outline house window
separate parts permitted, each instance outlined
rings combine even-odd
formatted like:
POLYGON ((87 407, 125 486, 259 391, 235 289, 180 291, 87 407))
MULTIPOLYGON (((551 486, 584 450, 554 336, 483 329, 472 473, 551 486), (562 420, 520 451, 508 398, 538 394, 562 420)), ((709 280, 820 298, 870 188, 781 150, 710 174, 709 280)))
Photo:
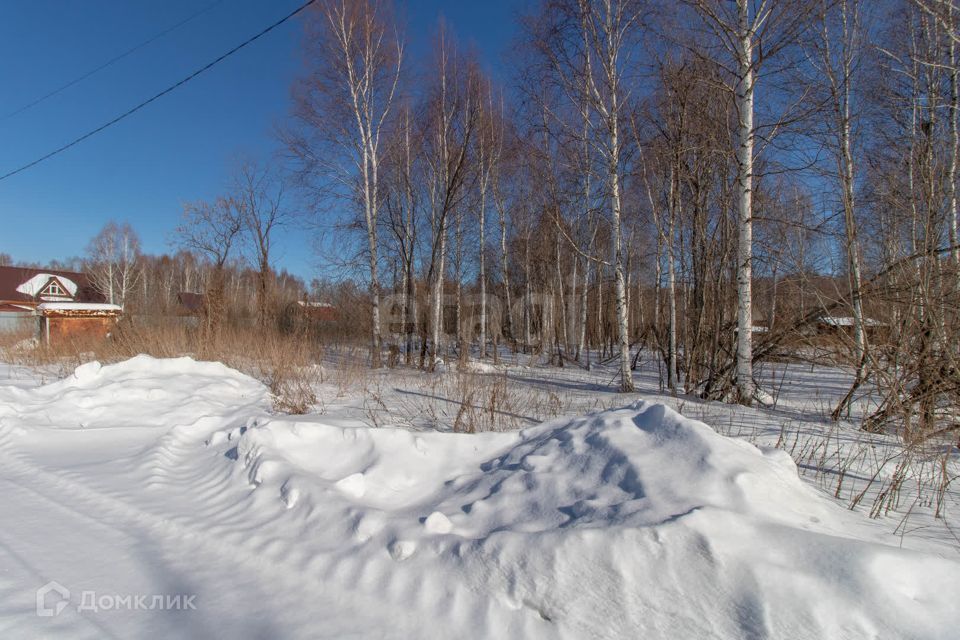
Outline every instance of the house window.
POLYGON ((40 295, 49 296, 64 297, 68 297, 68 293, 59 283, 55 281, 51 281, 43 291, 40 295))

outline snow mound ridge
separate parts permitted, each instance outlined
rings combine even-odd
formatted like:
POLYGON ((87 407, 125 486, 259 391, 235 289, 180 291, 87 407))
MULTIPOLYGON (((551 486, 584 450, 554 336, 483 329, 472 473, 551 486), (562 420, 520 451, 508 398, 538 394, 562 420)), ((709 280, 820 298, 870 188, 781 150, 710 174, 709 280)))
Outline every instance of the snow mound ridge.
POLYGON ((388 511, 448 512, 455 535, 478 539, 500 530, 545 531, 570 527, 651 526, 662 524, 704 508, 715 508, 798 526, 827 525, 841 511, 799 480, 794 463, 782 450, 762 450, 743 442, 721 437, 706 425, 685 418, 665 406, 641 402, 626 408, 573 419, 556 420, 522 432, 469 435, 272 420, 245 432, 237 449, 252 484, 299 474, 317 487, 335 489, 344 500, 388 511))
POLYGON ((107 366, 95 361, 78 366, 72 375, 56 382, 32 389, 0 387, 0 405, 16 406, 19 417, 33 426, 63 429, 87 429, 152 427, 167 430, 178 425, 194 424, 201 416, 227 414, 238 408, 248 407, 250 411, 268 406, 268 391, 263 384, 219 362, 200 362, 188 357, 162 359, 141 355, 107 366))
POLYGON ((953 599, 960 591, 960 562, 901 551, 859 515, 849 513, 801 481, 788 455, 720 436, 706 425, 687 419, 663 405, 640 402, 624 408, 549 422, 521 432, 466 435, 273 419, 247 429, 237 444, 237 460, 259 495, 265 489, 318 525, 309 529, 320 546, 365 559, 374 590, 387 575, 426 584, 442 579, 447 590, 495 600, 503 615, 492 612, 490 635, 519 611, 533 615, 534 627, 523 626, 524 635, 551 637, 778 637, 947 637, 960 621, 953 599))

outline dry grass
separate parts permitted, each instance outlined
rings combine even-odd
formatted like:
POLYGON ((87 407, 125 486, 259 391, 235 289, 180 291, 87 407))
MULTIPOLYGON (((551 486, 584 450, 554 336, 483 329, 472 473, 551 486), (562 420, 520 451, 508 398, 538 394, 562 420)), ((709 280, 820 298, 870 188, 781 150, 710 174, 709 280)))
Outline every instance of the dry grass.
POLYGON ((9 332, 0 332, 0 353, 15 349, 20 348, 27 343, 31 343, 34 338, 34 331, 11 331, 9 332))
POLYGON ((385 391, 382 377, 371 376, 364 380, 362 389, 353 389, 363 393, 365 421, 372 426, 399 424, 415 428, 428 428, 467 433, 494 431, 505 431, 528 427, 561 415, 579 413, 572 401, 553 390, 541 389, 510 380, 505 372, 495 373, 481 373, 453 370, 444 372, 428 373, 411 370, 410 375, 390 377, 390 389, 385 391))
POLYGON ((957 476, 950 465, 952 446, 949 442, 935 443, 929 440, 920 443, 906 444, 891 436, 882 436, 851 428, 842 429, 837 425, 821 432, 813 432, 805 427, 785 422, 776 445, 790 454, 798 466, 800 475, 812 478, 814 484, 846 503, 851 510, 864 506, 872 519, 898 514, 903 516, 897 529, 905 529, 912 515, 919 508, 925 508, 935 520, 945 519, 951 487, 957 476), (905 496, 910 496, 908 503, 904 503, 905 496))

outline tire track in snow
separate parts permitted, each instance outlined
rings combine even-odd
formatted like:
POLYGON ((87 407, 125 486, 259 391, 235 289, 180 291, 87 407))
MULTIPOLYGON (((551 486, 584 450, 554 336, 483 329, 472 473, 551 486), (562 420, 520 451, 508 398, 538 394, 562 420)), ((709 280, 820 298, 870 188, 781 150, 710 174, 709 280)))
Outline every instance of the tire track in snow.
MULTIPOLYGON (((338 612, 338 619, 353 619, 349 629, 329 630, 331 638, 346 632, 356 633, 358 621, 365 621, 378 635, 387 630, 396 637, 412 637, 424 634, 423 622, 413 613, 384 601, 383 596, 366 595, 353 584, 344 603, 342 595, 348 586, 338 582, 333 591, 323 577, 336 575, 348 564, 318 555, 297 563, 284 540, 259 539, 235 527, 247 523, 242 519, 243 503, 237 502, 218 507, 216 501, 202 500, 194 518, 181 515, 174 518, 149 512, 132 504, 140 497, 130 492, 107 491, 91 487, 84 474, 76 470, 60 473, 32 463, 21 453, 12 450, 12 436, 6 428, 0 434, 0 482, 15 485, 34 496, 33 510, 40 504, 70 513, 93 529, 104 527, 135 539, 155 552, 158 558, 170 562, 172 555, 191 556, 191 565, 234 573, 240 568, 247 573, 251 584, 268 585, 276 590, 271 594, 276 603, 286 606, 275 612, 278 617, 290 617, 289 606, 301 606, 302 612, 326 608, 338 612), (234 516, 224 523, 223 515, 232 511, 234 516)), ((183 485, 206 496, 213 496, 229 488, 230 468, 216 465, 189 464, 203 461, 189 459, 201 440, 190 437, 166 442, 162 446, 174 454, 163 466, 175 485, 183 485), (170 473, 171 469, 192 470, 187 474, 170 473)), ((316 638, 318 630, 312 629, 308 635, 316 638)), ((353 567, 354 571, 362 572, 363 567, 353 567)))
MULTIPOLYGON (((98 620, 73 606, 65 608, 60 617, 40 619, 36 610, 36 589, 52 581, 65 581, 65 576, 54 568, 57 554, 63 554, 69 550, 44 547, 38 560, 34 560, 43 541, 37 541, 37 521, 49 516, 51 512, 24 511, 13 518, 8 518, 0 529, 0 559, 11 558, 14 562, 0 561, 5 577, 16 576, 2 590, 4 610, 12 604, 15 612, 6 611, 0 615, 0 630, 5 639, 20 637, 32 638, 37 636, 37 624, 43 629, 46 637, 75 635, 78 631, 77 624, 81 626, 80 637, 98 638, 118 637, 98 620)), ((0 479, 4 488, 0 500, 6 514, 14 511, 14 507, 32 506, 37 495, 23 480, 4 473, 0 479)), ((64 525, 63 515, 69 516, 71 511, 58 505, 56 518, 44 527, 50 531, 64 525)), ((112 529, 108 533, 115 538, 133 539, 129 534, 112 529)), ((89 553, 91 543, 96 545, 100 540, 86 539, 84 545, 89 553)), ((102 551, 115 547, 118 540, 114 539, 109 546, 102 546, 102 551)), ((97 527, 99 534, 110 527, 97 527)), ((76 536, 78 530, 72 526, 71 533, 76 536)))
MULTIPOLYGON (((426 579, 424 572, 392 561, 386 548, 333 545, 309 539, 311 529, 327 525, 322 515, 307 508, 286 510, 275 496, 252 490, 240 465, 227 461, 221 446, 204 447, 204 440, 215 430, 232 430, 266 416, 256 402, 197 404, 198 412, 176 405, 172 421, 161 412, 141 421, 121 404, 122 419, 100 426, 58 429, 72 414, 62 411, 54 418, 47 414, 45 397, 28 403, 30 411, 17 413, 0 406, 0 486, 8 475, 22 480, 34 497, 30 509, 40 513, 69 513, 74 527, 88 531, 110 529, 131 535, 165 571, 176 571, 210 585, 225 580, 245 582, 259 598, 247 598, 232 608, 217 602, 221 616, 249 615, 248 608, 286 624, 281 632, 259 634, 266 637, 302 633, 308 637, 358 635, 369 625, 369 636, 446 637, 457 634, 454 621, 470 620, 477 629, 491 630, 490 621, 502 613, 492 595, 458 587, 454 580, 448 588, 426 579), (112 429, 137 446, 135 454, 126 445, 123 457, 103 460, 110 448, 112 429), (351 622, 342 628, 316 628, 316 610, 328 612, 326 624, 351 622), (71 442, 82 447, 82 456, 57 460, 51 453, 70 455, 71 442), (40 430, 21 441, 22 426, 31 426, 39 419, 40 430), (62 435, 66 437, 57 446, 46 449, 62 435)), ((513 619, 522 629, 527 619, 522 614, 513 619)), ((137 567, 120 563, 120 570, 137 567)))

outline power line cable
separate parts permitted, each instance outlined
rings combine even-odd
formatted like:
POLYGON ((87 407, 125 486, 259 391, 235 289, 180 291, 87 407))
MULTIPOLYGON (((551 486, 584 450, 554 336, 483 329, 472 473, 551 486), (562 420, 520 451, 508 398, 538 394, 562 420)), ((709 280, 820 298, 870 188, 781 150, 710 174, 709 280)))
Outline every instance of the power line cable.
POLYGON ((102 125, 27 164, 0 176, 0 181, 4 180, 59 154, 130 116, 158 99, 180 87, 213 67, 227 58, 291 19, 318 0, 309 0, 282 18, 186 77, 102 125))
POLYGON ((223 2, 223 0, 216 0, 202 9, 137 45, 110 59, 93 69, 41 96, 2 117, 0 121, 5 121, 57 95, 149 45, 159 39, 197 18, 223 2))

